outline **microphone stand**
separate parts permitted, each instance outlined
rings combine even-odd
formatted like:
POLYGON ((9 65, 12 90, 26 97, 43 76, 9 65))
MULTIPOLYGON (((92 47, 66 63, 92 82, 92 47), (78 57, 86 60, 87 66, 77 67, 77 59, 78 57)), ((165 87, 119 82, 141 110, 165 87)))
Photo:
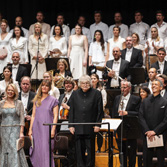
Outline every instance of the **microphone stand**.
POLYGON ((38 80, 37 82, 38 78, 38 70, 39 56, 39 46, 40 34, 38 40, 38 45, 37 54, 36 63, 33 70, 32 71, 30 77, 32 75, 35 69, 36 69, 36 91, 38 86, 38 80))
MULTIPOLYGON (((120 162, 120 167, 123 167, 124 165, 124 160, 122 148, 123 148, 123 115, 121 115, 122 122, 121 125, 121 147, 120 154, 120 158, 121 164, 120 162)), ((123 92, 121 92, 120 103, 119 103, 121 107, 121 112, 123 110, 123 106, 124 104, 122 100, 123 94, 123 92)))

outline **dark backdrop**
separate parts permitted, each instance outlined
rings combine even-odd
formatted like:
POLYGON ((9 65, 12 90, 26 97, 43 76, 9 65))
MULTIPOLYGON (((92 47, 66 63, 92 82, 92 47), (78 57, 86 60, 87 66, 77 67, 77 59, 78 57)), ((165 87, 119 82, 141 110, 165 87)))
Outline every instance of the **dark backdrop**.
MULTIPOLYGON (((23 24, 25 28, 29 28, 30 25, 36 21, 35 16, 36 16, 36 12, 40 10, 44 12, 45 16, 45 22, 49 23, 51 26, 55 24, 56 18, 56 13, 63 12, 65 16, 65 24, 69 24, 72 29, 77 21, 78 16, 82 14, 86 16, 87 21, 86 22, 87 27, 94 22, 93 15, 94 10, 101 10, 103 14, 103 22, 107 23, 109 26, 114 23, 113 16, 116 11, 121 11, 123 18, 123 23, 127 24, 128 26, 134 22, 134 10, 142 10, 144 17, 143 21, 151 25, 156 22, 155 16, 156 10, 160 9, 164 11, 166 17, 167 15, 167 0, 147 0, 143 1, 139 0, 99 0, 101 1, 95 0, 88 0, 88 2, 84 0, 44 0, 44 2, 40 0, 2 0, 0 6, 0 10, 3 14, 4 18, 8 20, 10 28, 13 28, 14 24, 15 17, 19 15, 23 17, 23 24)), ((167 21, 167 18, 164 19, 167 21)))

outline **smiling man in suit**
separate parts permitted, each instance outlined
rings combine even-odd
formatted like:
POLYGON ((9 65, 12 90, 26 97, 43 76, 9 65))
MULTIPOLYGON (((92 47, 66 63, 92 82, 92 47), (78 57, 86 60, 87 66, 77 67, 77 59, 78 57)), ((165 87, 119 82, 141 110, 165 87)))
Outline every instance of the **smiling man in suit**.
POLYGON ((165 152, 165 144, 167 137, 167 100, 160 95, 160 93, 163 88, 163 84, 160 80, 156 79, 155 79, 152 84, 152 88, 153 94, 147 98, 143 100, 139 112, 139 118, 142 129, 143 139, 143 157, 144 167, 152 167, 152 159, 154 151, 154 148, 147 148, 147 142, 146 138, 147 136, 150 141, 154 140, 155 135, 159 135, 162 134, 163 136, 164 146, 160 147, 156 147, 156 151, 158 160, 158 167, 162 167, 166 165, 164 164, 165 152))
POLYGON ((166 55, 166 50, 163 48, 159 48, 157 52, 158 59, 159 60, 150 66, 153 67, 157 69, 158 73, 167 75, 167 61, 164 60, 166 59, 164 59, 166 55))
POLYGON ((27 76, 27 69, 19 64, 20 58, 20 56, 18 52, 14 52, 12 55, 12 62, 13 60, 12 69, 12 76, 13 80, 18 81, 18 82, 20 86, 20 81, 23 76, 27 76))
MULTIPOLYGON (((124 80, 122 81, 121 82, 121 95, 116 96, 113 106, 113 117, 124 116, 138 116, 138 113, 141 101, 139 97, 134 95, 131 95, 130 90, 131 92, 131 83, 125 80, 124 80)), ((136 158, 137 140, 135 139, 125 139, 127 140, 122 140, 122 144, 123 158, 124 161, 120 163, 124 163, 124 167, 127 167, 127 156, 129 159, 129 167, 135 167, 136 162, 136 158)), ((121 153, 121 140, 122 139, 118 138, 117 142, 119 150, 120 150, 121 153)))
POLYGON ((133 43, 131 35, 130 37, 129 35, 126 39, 126 49, 121 50, 121 58, 130 62, 130 67, 142 67, 143 63, 142 51, 133 47, 133 43))
POLYGON ((121 52, 119 48, 114 46, 113 51, 114 60, 111 60, 107 61, 106 66, 111 69, 113 70, 108 72, 107 69, 105 70, 104 77, 106 79, 108 79, 107 85, 107 89, 111 89, 118 88, 119 90, 120 86, 120 80, 118 76, 119 76, 123 79, 128 78, 126 79, 130 81, 131 77, 129 74, 129 62, 125 60, 121 59, 121 52))

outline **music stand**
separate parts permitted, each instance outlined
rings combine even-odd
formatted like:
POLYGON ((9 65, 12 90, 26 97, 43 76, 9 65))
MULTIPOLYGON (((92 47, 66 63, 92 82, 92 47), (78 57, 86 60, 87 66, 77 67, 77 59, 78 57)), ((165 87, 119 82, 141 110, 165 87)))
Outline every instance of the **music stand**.
POLYGON ((108 89, 106 90, 107 94, 107 101, 106 108, 109 108, 110 114, 110 116, 112 116, 112 112, 114 101, 114 100, 116 96, 121 94, 121 90, 119 89, 108 89))
POLYGON ((136 68, 130 68, 130 74, 132 78, 131 81, 132 85, 138 85, 145 82, 145 72, 144 68, 140 67, 136 68))
POLYGON ((65 59, 67 61, 68 65, 68 69, 66 70, 70 71, 70 66, 68 58, 64 58, 58 57, 60 58, 47 58, 45 59, 46 67, 47 71, 53 70, 57 70, 57 63, 59 60, 60 59, 65 59))
MULTIPOLYGON (((139 138, 141 133, 139 132, 141 132, 139 123, 138 118, 137 116, 123 116, 123 122, 120 124, 123 124, 123 138, 130 139, 135 139, 139 138)), ((122 137, 121 136, 121 126, 119 126, 117 130, 118 138, 122 137)), ((121 120, 121 116, 119 116, 117 117, 114 118, 120 118, 121 120)))

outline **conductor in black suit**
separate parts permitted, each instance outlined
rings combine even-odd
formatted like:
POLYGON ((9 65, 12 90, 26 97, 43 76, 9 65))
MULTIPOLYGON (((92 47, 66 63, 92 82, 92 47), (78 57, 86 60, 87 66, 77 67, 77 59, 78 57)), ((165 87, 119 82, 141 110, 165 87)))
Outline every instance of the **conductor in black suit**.
POLYGON ((166 59, 164 59, 166 55, 166 50, 163 48, 159 48, 157 51, 158 61, 151 65, 151 67, 152 67, 156 68, 158 73, 167 75, 167 61, 164 60, 166 59))
POLYGON ((121 50, 121 58, 130 62, 130 68, 135 67, 142 67, 143 63, 142 51, 133 47, 132 37, 130 36, 129 35, 126 39, 126 49, 121 50))
MULTIPOLYGON (((103 105, 101 92, 91 87, 91 78, 87 75, 83 75, 79 80, 79 84, 81 88, 73 92, 73 93, 70 100, 70 102, 69 123, 91 123, 89 122, 101 123, 103 116, 103 105)), ((97 125, 75 125, 77 126, 70 125, 70 132, 75 135, 76 159, 77 161, 77 167, 94 167, 95 165, 95 133, 93 132, 99 132, 100 128, 100 126, 96 124, 97 125), (85 157, 85 152, 87 149, 87 157, 85 157)))
POLYGON ((28 75, 27 70, 27 69, 19 64, 20 58, 20 56, 18 52, 14 52, 12 55, 12 62, 13 60, 12 69, 12 76, 13 80, 18 81, 18 82, 20 86, 21 79, 23 76, 27 76, 28 75))
POLYGON ((107 85, 107 89, 114 88, 120 88, 120 80, 118 76, 119 76, 123 79, 125 79, 125 78, 130 81, 131 79, 131 77, 129 73, 129 62, 125 60, 124 61, 121 57, 121 53, 119 48, 114 46, 113 51, 114 60, 107 61, 106 66, 112 70, 108 71, 107 68, 105 69, 104 76, 105 79, 108 79, 107 85))
MULTIPOLYGON (((116 96, 113 106, 113 117, 124 116, 128 115, 129 116, 138 116, 138 113, 140 105, 141 100, 140 99, 138 96, 132 95, 130 94, 131 88, 131 83, 127 81, 123 80, 122 82, 121 80, 121 92, 122 96, 120 95, 116 96)), ((137 143, 136 139, 127 139, 122 141, 123 147, 122 149, 124 157, 124 167, 127 167, 127 156, 129 159, 129 167, 135 167, 136 161, 136 155, 137 143)), ((118 145, 120 151, 121 149, 121 141, 118 137, 118 145)))
POLYGON ((163 136, 164 146, 162 147, 156 147, 156 151, 158 160, 158 167, 164 167, 165 149, 165 144, 167 137, 167 100, 160 95, 160 91, 162 90, 163 85, 161 81, 157 79, 155 79, 152 84, 152 88, 153 94, 147 98, 143 100, 139 112, 139 119, 141 124, 143 137, 143 157, 144 167, 152 167, 152 160, 154 149, 155 148, 147 148, 147 143, 146 138, 147 136, 150 141, 154 140, 154 136, 162 134, 163 136))

